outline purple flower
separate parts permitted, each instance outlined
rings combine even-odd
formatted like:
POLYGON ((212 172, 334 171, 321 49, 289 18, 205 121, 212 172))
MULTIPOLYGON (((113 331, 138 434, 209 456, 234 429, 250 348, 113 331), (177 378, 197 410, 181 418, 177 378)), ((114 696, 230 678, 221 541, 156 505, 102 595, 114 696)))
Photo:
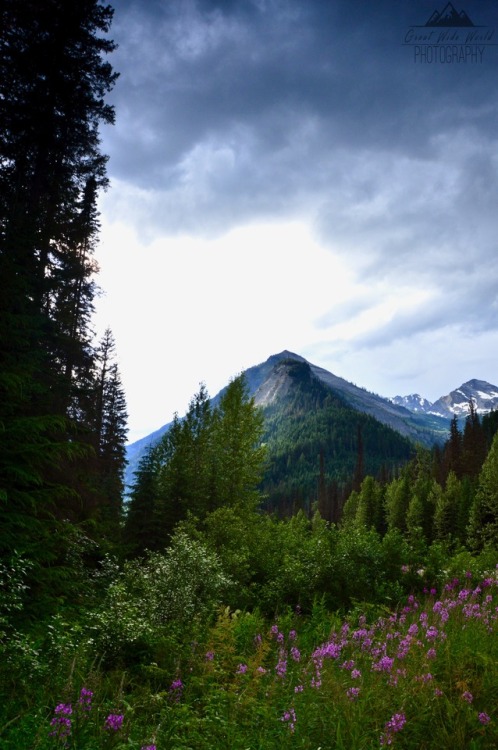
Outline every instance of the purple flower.
POLYGON ((113 731, 117 731, 121 729, 123 724, 124 716, 120 714, 109 714, 105 722, 105 728, 113 731))
POLYGON ((300 685, 296 685, 294 689, 294 692, 297 693, 303 692, 304 688, 304 687, 301 683, 300 685))
POLYGON ((473 702, 473 696, 469 691, 465 691, 461 696, 463 700, 470 704, 471 703, 473 702))
POLYGON ((375 671, 380 671, 389 672, 391 671, 394 660, 393 658, 387 656, 383 656, 378 662, 372 665, 372 669, 375 671))
POLYGON ((72 713, 72 708, 71 704, 67 704, 59 703, 54 710, 54 713, 57 714, 71 715, 72 713))
POLYGON ((287 669, 287 661, 283 659, 281 659, 277 664, 275 668, 275 670, 278 676, 282 678, 285 676, 287 669))
POLYGON ((78 703, 83 709, 88 711, 91 710, 91 703, 93 695, 93 692, 83 687, 80 692, 80 696, 78 700, 78 703))
POLYGON ((244 674, 246 673, 248 668, 246 664, 241 664, 243 663, 239 664, 237 669, 236 674, 244 674))
POLYGON ((393 715, 389 721, 385 725, 385 733, 381 735, 380 740, 380 745, 391 745, 394 738, 394 734, 400 731, 404 726, 406 722, 406 718, 404 714, 399 713, 393 715))
POLYGON ((478 715, 478 719, 481 724, 486 725, 492 720, 488 714, 484 712, 480 712, 478 715))
POLYGON ((350 687, 346 692, 347 697, 352 701, 356 700, 357 699, 360 692, 360 688, 354 687, 350 687))
POLYGON ((361 671, 357 669, 353 669, 351 672, 351 678, 354 679, 361 677, 361 671))
POLYGON ((208 651, 207 653, 206 651, 205 657, 206 661, 212 661, 214 658, 214 652, 212 651, 208 651))
POLYGON ((288 637, 290 641, 294 641, 296 639, 297 635, 296 631, 294 630, 290 630, 289 635, 288 637))
POLYGON ((436 627, 435 626, 431 626, 427 628, 426 635, 427 640, 432 640, 436 639, 438 635, 438 631, 436 627))
POLYGON ((291 656, 294 661, 299 662, 301 657, 300 650, 293 646, 292 648, 291 646, 291 656))
POLYGON ((288 723, 289 730, 294 733, 295 728, 295 724, 297 720, 296 714, 294 709, 290 708, 289 710, 284 712, 283 716, 281 717, 281 721, 288 723))

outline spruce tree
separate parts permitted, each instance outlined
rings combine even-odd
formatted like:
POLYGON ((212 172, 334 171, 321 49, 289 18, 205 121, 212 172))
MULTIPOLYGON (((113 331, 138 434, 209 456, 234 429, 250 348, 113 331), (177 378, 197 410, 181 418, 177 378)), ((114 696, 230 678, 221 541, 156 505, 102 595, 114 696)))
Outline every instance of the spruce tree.
POLYGON ((468 538, 469 544, 473 549, 480 550, 488 545, 495 549, 498 549, 498 432, 494 438, 491 448, 480 472, 478 486, 471 510, 468 529, 468 538))
POLYGON ((103 101, 117 77, 103 57, 115 48, 107 37, 113 10, 97 0, 83 0, 73 3, 62 0, 3 0, 0 23, 0 280, 0 536, 3 552, 15 549, 52 564, 57 552, 53 525, 78 505, 78 465, 89 456, 82 441, 76 439, 80 410, 78 388, 91 369, 93 355, 88 327, 94 294, 92 253, 97 234, 96 195, 106 184, 106 157, 100 153, 99 124, 113 122, 113 109, 103 101))

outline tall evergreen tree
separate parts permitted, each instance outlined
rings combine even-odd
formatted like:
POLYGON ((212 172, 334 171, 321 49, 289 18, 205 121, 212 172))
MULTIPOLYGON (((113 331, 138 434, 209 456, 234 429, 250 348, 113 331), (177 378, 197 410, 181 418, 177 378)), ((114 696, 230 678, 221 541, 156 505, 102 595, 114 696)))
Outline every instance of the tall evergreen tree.
POLYGON ((480 472, 477 491, 471 509, 468 530, 468 538, 470 546, 475 549, 479 550, 488 545, 494 548, 498 548, 498 434, 496 432, 491 448, 480 472))
POLYGON ((249 397, 245 376, 241 375, 231 381, 222 396, 213 419, 215 454, 214 474, 216 483, 215 498, 216 505, 256 505, 260 502, 259 486, 262 480, 265 455, 265 450, 261 443, 263 434, 263 416, 261 411, 255 407, 254 398, 249 397))
POLYGON ((123 536, 126 552, 132 556, 142 556, 146 550, 158 550, 161 546, 161 536, 159 532, 157 520, 157 507, 158 489, 157 484, 159 465, 159 451, 157 446, 149 445, 141 459, 136 470, 127 509, 123 536))
POLYGON ((92 355, 88 326, 94 291, 92 253, 97 231, 96 192, 107 185, 105 156, 100 153, 99 124, 113 122, 113 109, 103 101, 117 77, 103 57, 115 47, 106 36, 112 19, 112 9, 96 0, 73 3, 62 0, 3 0, 0 12, 0 342, 0 537, 3 550, 30 551, 37 560, 54 554, 53 513, 74 505, 74 462, 84 453, 70 418, 77 412, 77 381, 90 371, 92 355), (39 540, 35 551, 33 539, 39 540))

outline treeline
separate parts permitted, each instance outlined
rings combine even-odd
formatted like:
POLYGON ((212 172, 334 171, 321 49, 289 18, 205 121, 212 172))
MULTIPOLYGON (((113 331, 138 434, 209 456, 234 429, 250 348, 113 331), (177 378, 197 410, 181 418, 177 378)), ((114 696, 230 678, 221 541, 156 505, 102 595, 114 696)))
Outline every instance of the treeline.
POLYGON ((399 471, 399 476, 384 484, 369 476, 364 479, 359 489, 352 492, 345 504, 342 515, 342 523, 359 524, 383 534, 390 530, 397 529, 413 544, 429 544, 443 541, 451 550, 463 546, 478 551, 488 544, 496 544, 498 537, 498 445, 495 436, 498 431, 498 412, 491 412, 480 419, 471 401, 468 415, 462 432, 456 417, 451 421, 450 437, 442 448, 435 446, 432 451, 420 449, 415 458, 399 471))
POLYGON ((67 589, 69 573, 62 576, 70 549, 76 549, 82 528, 88 537, 106 546, 118 537, 121 522, 127 413, 111 330, 97 343, 91 321, 96 293, 94 252, 99 233, 98 194, 107 187, 106 158, 100 151, 99 125, 113 123, 115 111, 103 100, 118 78, 105 58, 115 47, 107 36, 114 11, 96 0, 73 3, 56 0, 6 0, 2 3, 0 59, 0 412, 0 561, 9 561, 14 553, 30 558, 33 580, 54 598, 67 589))

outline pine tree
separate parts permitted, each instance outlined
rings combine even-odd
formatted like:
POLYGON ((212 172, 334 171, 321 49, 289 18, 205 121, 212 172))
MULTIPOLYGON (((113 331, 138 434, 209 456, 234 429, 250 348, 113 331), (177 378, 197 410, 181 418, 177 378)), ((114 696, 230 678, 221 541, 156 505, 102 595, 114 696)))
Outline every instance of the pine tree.
POLYGON ((367 476, 362 482, 359 494, 359 499, 356 517, 358 522, 368 528, 373 528, 380 532, 383 526, 383 496, 382 489, 378 482, 371 476, 367 476))
POLYGON ((100 152, 98 125, 113 122, 113 109, 103 101, 117 77, 103 57, 114 49, 113 42, 101 35, 108 33, 113 9, 94 0, 71 3, 64 0, 2 0, 0 24, 0 294, 0 537, 3 550, 27 551, 35 560, 51 562, 58 553, 54 532, 57 517, 77 506, 77 468, 89 455, 76 436, 78 429, 72 416, 79 415, 78 380, 91 370, 92 351, 88 327, 94 293, 92 252, 98 227, 95 208, 97 191, 106 186, 105 157, 100 152))
MULTIPOLYGON (((98 420, 99 430, 97 434, 99 511, 109 536, 115 539, 119 538, 119 528, 122 520, 124 485, 124 475, 126 464, 127 411, 125 396, 117 362, 111 362, 108 367, 104 367, 104 360, 101 360, 101 369, 98 380, 99 409, 98 420)), ((110 330, 105 333, 104 357, 108 364, 109 351, 105 349, 108 345, 110 330)), ((114 344, 111 333, 111 342, 114 344)))
POLYGON ((215 500, 216 506, 227 505, 257 505, 260 500, 259 486, 262 480, 265 455, 265 450, 261 443, 263 432, 263 416, 261 411, 255 407, 253 398, 249 397, 245 377, 241 375, 231 381, 222 396, 214 414, 213 425, 214 454, 215 500))
POLYGON ((498 432, 494 438, 491 448, 480 472, 477 491, 471 508, 468 531, 468 538, 469 544, 473 549, 480 550, 488 545, 496 549, 498 545, 498 432))
POLYGON ((147 549, 153 551, 160 549, 163 543, 158 527, 157 518, 157 506, 158 490, 157 483, 159 467, 159 450, 157 446, 149 445, 141 459, 136 470, 128 504, 124 527, 123 538, 127 554, 134 556, 139 556, 144 554, 147 549))
POLYGON ((458 521, 460 508, 462 500, 462 486, 461 482, 453 471, 450 471, 447 478, 445 488, 436 501, 434 516, 434 521, 435 539, 442 541, 448 541, 455 540, 458 530, 458 521))
POLYGON ((385 510, 388 529, 397 529, 405 533, 407 526, 407 516, 412 494, 408 475, 405 473, 402 477, 393 480, 386 488, 385 501, 385 510))

